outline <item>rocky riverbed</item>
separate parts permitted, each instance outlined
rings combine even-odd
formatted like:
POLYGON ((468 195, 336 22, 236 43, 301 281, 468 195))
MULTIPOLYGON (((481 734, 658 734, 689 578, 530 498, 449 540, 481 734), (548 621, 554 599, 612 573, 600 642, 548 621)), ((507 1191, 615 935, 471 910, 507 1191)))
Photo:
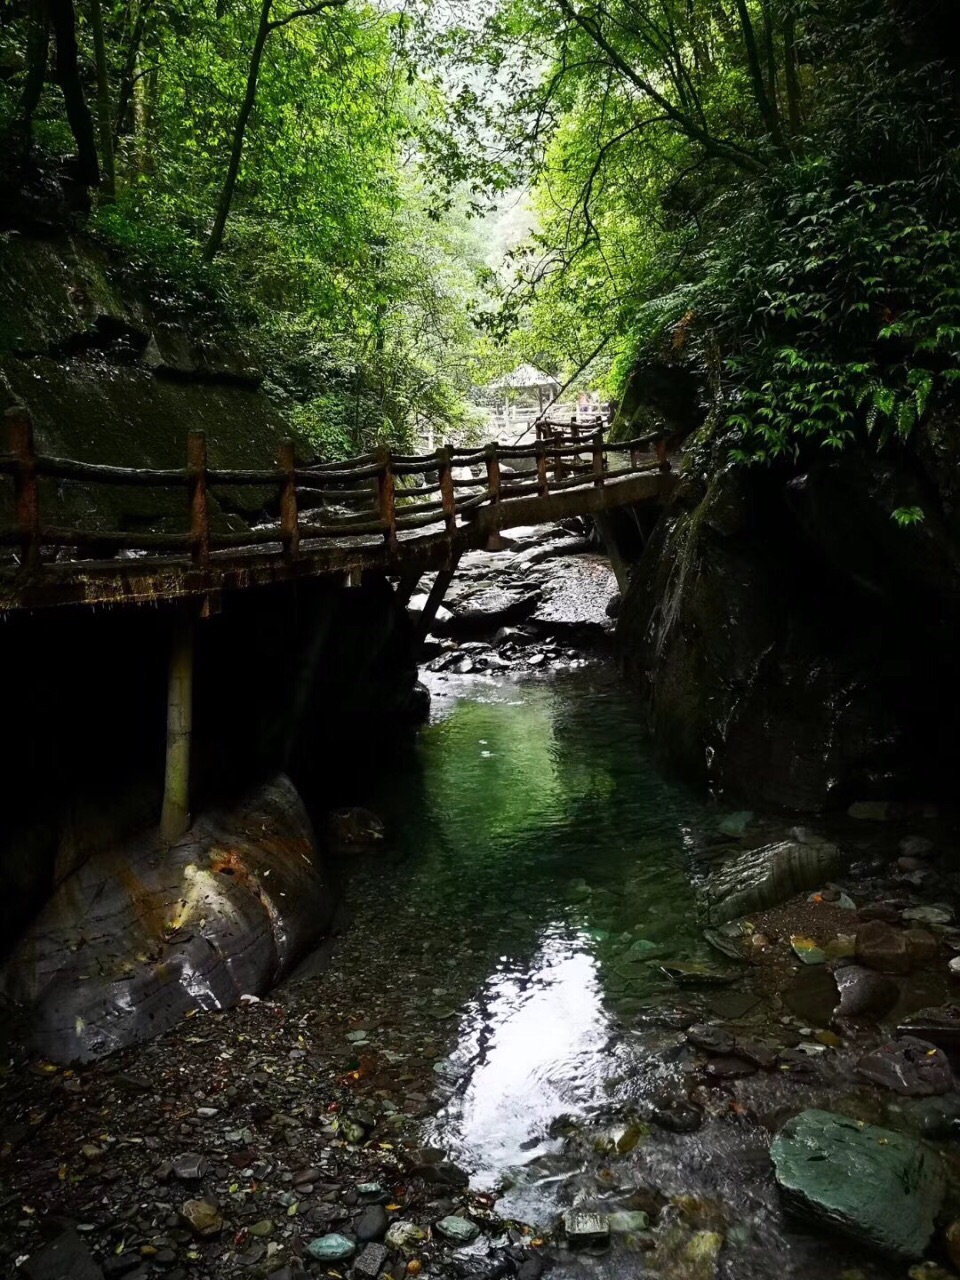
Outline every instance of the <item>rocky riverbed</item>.
MULTIPOLYGON (((277 990, 224 1012, 192 1014, 149 1043, 71 1070, 11 1049, 6 1056, 0 1111, 2 1267, 32 1280, 320 1275, 368 1280, 424 1275, 438 1280, 648 1275, 666 1280, 940 1280, 960 1273, 960 1181, 954 1153, 960 1110, 953 1072, 960 1035, 956 852, 960 823, 929 808, 863 803, 838 820, 795 828, 781 820, 706 805, 653 767, 634 705, 598 652, 546 631, 536 612, 563 594, 566 566, 600 565, 587 549, 574 560, 534 562, 506 585, 539 598, 526 617, 489 616, 484 557, 474 559, 449 608, 453 622, 428 665, 475 663, 426 672, 435 712, 414 753, 360 796, 383 825, 355 813, 338 821, 346 910, 343 931, 277 990)), ((601 649, 612 581, 591 619, 601 649)))

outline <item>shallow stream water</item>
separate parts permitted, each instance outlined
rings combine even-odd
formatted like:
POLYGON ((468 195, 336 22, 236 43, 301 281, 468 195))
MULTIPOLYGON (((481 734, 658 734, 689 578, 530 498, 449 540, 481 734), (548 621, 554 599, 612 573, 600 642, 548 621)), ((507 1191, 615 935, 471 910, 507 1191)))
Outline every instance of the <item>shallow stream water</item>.
MULTIPOLYGON (((687 1097, 692 1054, 669 1015, 678 1007, 708 1018, 739 996, 724 983, 729 967, 702 939, 695 912, 695 876, 717 835, 717 813, 694 793, 666 779, 653 762, 635 698, 606 666, 596 665, 538 680, 440 678, 433 686, 433 717, 410 756, 401 757, 369 802, 386 820, 394 856, 378 891, 395 896, 398 920, 410 920, 411 903, 424 902, 447 923, 462 920, 465 952, 474 971, 479 939, 496 939, 471 995, 441 1012, 455 1031, 452 1052, 435 1064, 440 1109, 424 1122, 423 1137, 469 1171, 474 1188, 497 1192, 499 1214, 549 1229, 564 1210, 630 1211, 674 1199, 660 1261, 670 1254, 669 1224, 673 1213, 680 1255, 696 1232, 723 1234, 725 1277, 837 1276, 856 1261, 862 1277, 900 1274, 850 1256, 833 1242, 794 1233, 782 1220, 767 1155, 769 1133, 753 1118, 739 1122, 734 1106, 722 1119, 723 1097, 698 1133, 669 1133, 648 1123, 653 1107, 687 1097), (695 993, 679 988, 660 966, 700 965, 719 980, 695 993)), ((603 1256, 569 1256, 569 1268, 618 1277, 636 1270, 642 1244, 621 1236, 603 1256)), ((457 956, 432 955, 426 945, 426 970, 409 978, 434 989, 436 1004, 448 999, 457 956)), ((788 1114, 812 1103, 791 1083, 769 1077, 762 1109, 788 1114)), ((650 1274, 696 1277, 715 1274, 681 1259, 650 1274)), ((744 1022, 771 1015, 745 1001, 744 1022)))

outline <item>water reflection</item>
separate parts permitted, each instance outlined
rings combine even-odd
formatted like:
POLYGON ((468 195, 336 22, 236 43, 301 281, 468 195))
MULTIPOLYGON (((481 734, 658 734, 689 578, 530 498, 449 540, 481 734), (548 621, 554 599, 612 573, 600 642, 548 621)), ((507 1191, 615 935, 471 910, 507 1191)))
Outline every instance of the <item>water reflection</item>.
POLYGON ((492 977, 483 995, 465 1021, 465 1035, 450 1058, 453 1074, 466 1073, 464 1086, 438 1116, 433 1131, 433 1140, 456 1151, 459 1159, 474 1171, 474 1185, 487 1190, 500 1185, 505 1171, 516 1170, 559 1148, 558 1140, 550 1135, 551 1124, 561 1115, 582 1115, 592 1099, 601 1073, 609 1029, 597 964, 583 938, 549 934, 524 969, 492 977))

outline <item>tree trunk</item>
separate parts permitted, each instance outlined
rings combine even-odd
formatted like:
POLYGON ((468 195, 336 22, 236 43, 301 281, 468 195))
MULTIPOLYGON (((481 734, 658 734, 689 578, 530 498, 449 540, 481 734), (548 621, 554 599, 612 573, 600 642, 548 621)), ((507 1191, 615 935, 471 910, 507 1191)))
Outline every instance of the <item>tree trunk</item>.
POLYGON ((141 0, 125 57, 119 81, 117 106, 114 128, 114 144, 115 148, 124 131, 136 80, 136 73, 147 20, 153 0, 141 0))
POLYGON ((93 121, 83 90, 79 69, 79 58, 73 0, 49 0, 49 11, 56 43, 55 75, 65 101, 67 118, 77 146, 78 162, 78 181, 85 186, 97 186, 99 181, 99 165, 93 121))
POLYGON ((42 93, 48 63, 49 41, 49 19, 46 0, 33 0, 28 9, 28 32, 26 46, 27 70, 16 117, 11 131, 17 153, 25 158, 31 148, 33 118, 42 93))
POLYGON ((114 203, 116 190, 113 144, 113 124, 110 104, 109 81, 101 4, 101 0, 90 0, 91 24, 94 44, 97 82, 97 108, 102 164, 102 188, 105 202, 114 203))
POLYGON ((797 57, 795 44, 796 28, 796 18, 791 6, 785 15, 783 36, 784 54, 785 82, 789 128, 793 137, 800 133, 802 126, 801 91, 797 69, 797 57))
POLYGON ((230 211, 240 167, 246 128, 255 103, 259 76, 265 44, 271 30, 270 15, 273 0, 262 0, 259 24, 249 67, 245 95, 236 122, 230 159, 225 181, 220 195, 214 224, 203 252, 204 261, 212 261, 221 247, 226 224, 230 211))
POLYGON ((776 145, 782 145, 782 134, 776 105, 767 94, 759 53, 752 24, 746 5, 746 0, 735 0, 754 96, 760 113, 768 132, 776 145))

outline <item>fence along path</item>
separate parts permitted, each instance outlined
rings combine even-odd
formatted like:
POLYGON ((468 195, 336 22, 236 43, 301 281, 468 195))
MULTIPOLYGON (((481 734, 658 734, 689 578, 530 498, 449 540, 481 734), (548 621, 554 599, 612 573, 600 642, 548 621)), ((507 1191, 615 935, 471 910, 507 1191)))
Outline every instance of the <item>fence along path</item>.
POLYGON ((456 449, 448 446, 428 455, 404 455, 382 450, 346 461, 298 466, 292 441, 282 442, 275 467, 256 471, 209 468, 204 433, 189 432, 185 467, 173 469, 121 468, 37 454, 29 412, 15 407, 6 412, 8 451, 0 455, 0 473, 12 478, 14 523, 0 527, 0 553, 9 558, 0 573, 0 610, 70 603, 133 603, 251 587, 275 581, 369 568, 391 571, 445 566, 452 554, 480 544, 501 528, 545 522, 644 501, 663 502, 675 484, 664 436, 652 436, 617 444, 605 443, 600 426, 591 431, 577 422, 539 424, 536 443, 456 449), (45 524, 40 491, 44 479, 80 485, 92 492, 103 486, 181 490, 185 525, 181 532, 107 530, 45 524), (260 525, 227 534, 211 528, 210 494, 244 487, 264 490, 273 496, 264 506, 277 513, 260 525))

